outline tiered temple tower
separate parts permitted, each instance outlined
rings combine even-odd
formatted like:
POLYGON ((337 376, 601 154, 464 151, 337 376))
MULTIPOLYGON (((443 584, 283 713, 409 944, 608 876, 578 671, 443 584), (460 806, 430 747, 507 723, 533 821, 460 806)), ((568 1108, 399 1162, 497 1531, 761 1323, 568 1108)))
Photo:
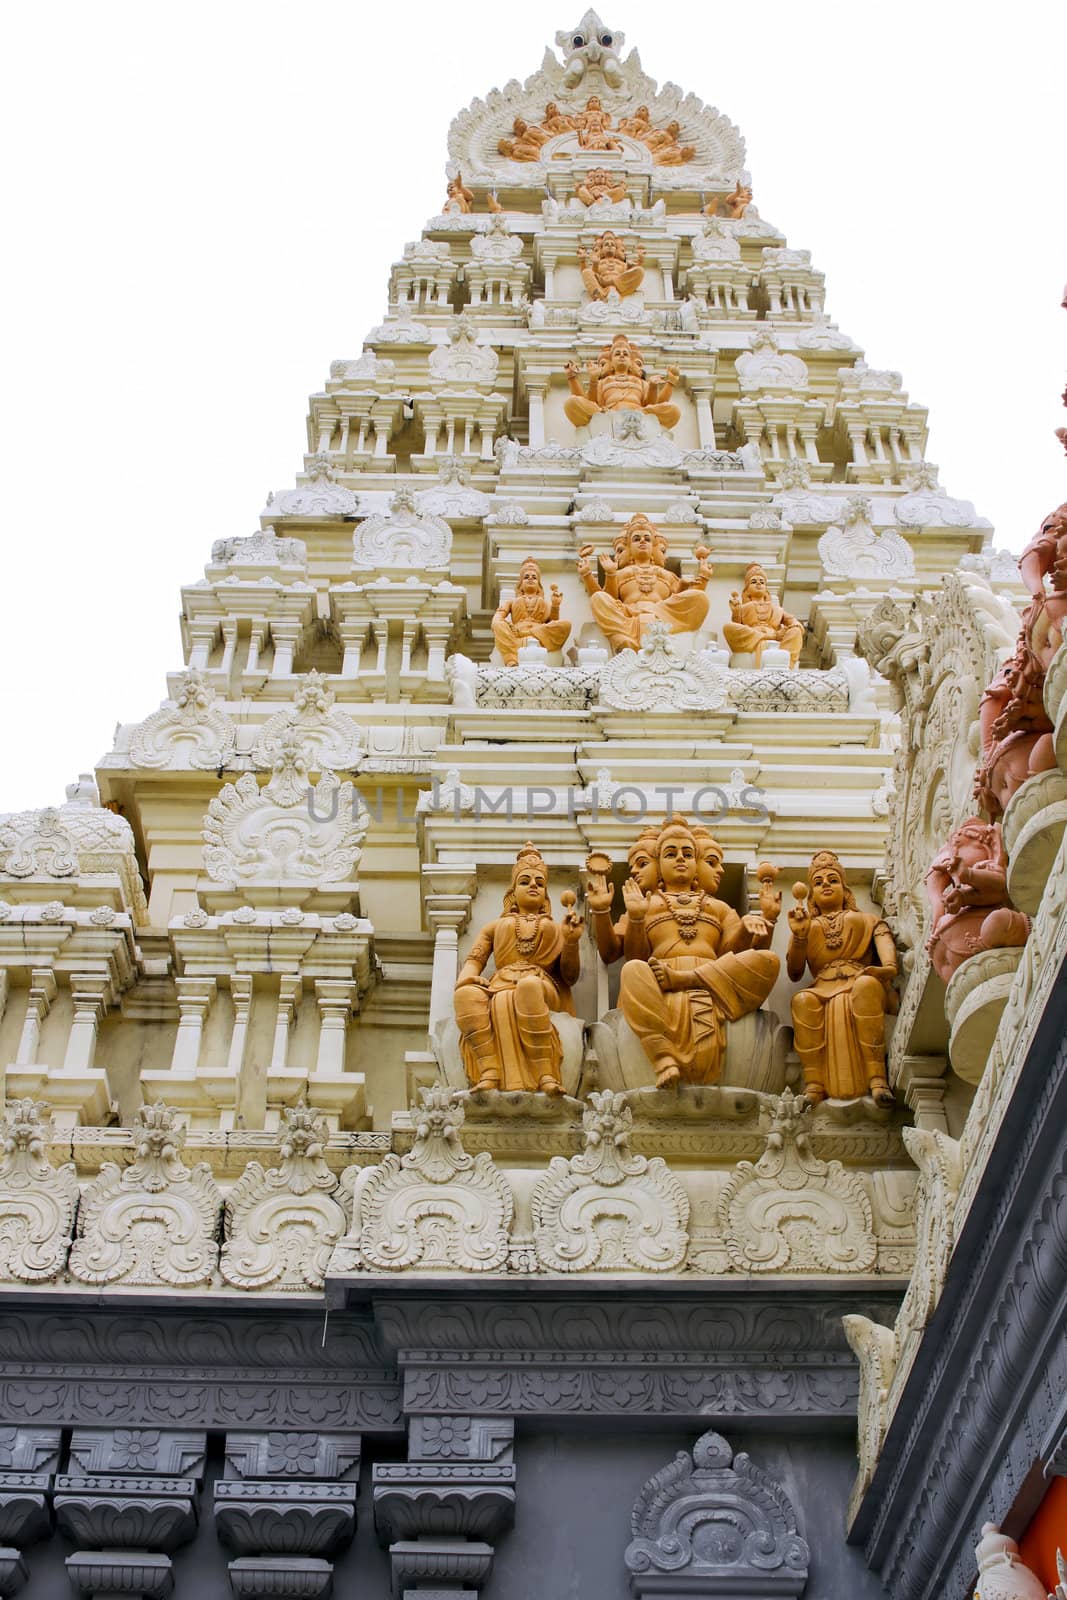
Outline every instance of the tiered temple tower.
MULTIPOLYGON (((311 398, 306 455, 294 488, 272 492, 253 531, 220 540, 182 595, 183 656, 159 709, 118 729, 114 746, 58 807, 0 818, 0 1053, 7 1148, 0 1165, 0 1326, 23 1381, 5 1387, 0 1420, 0 1595, 68 1573, 78 1593, 323 1594, 350 1574, 360 1594, 557 1596, 882 1593, 845 1531, 859 1384, 850 1342, 864 1363, 860 1474, 847 1515, 862 1537, 889 1417, 943 1283, 960 1146, 1055 849, 1033 849, 1033 803, 1012 831, 979 696, 1013 648, 1027 587, 970 502, 950 497, 926 455, 926 412, 829 319, 822 272, 755 207, 741 134, 718 110, 651 78, 592 11, 532 76, 462 110, 449 131, 445 205, 391 266, 384 316, 311 398), (1004 843, 983 836, 987 920, 949 951, 962 848, 937 852, 968 817, 981 754, 988 833, 1023 838, 1012 900, 1004 843)), ((1039 755, 1011 776, 1055 810, 1063 776, 1039 755)))

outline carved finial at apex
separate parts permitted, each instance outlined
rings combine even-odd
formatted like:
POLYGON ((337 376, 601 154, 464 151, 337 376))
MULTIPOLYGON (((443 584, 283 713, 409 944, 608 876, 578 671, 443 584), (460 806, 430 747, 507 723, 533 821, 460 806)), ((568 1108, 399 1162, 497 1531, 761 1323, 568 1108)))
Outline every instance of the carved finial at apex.
POLYGON ((841 861, 832 850, 820 850, 811 859, 807 884, 793 888, 797 904, 788 912, 791 935, 787 953, 787 972, 794 983, 809 969, 815 982, 791 998, 795 1046, 802 1061, 807 1098, 816 1104, 826 1098, 853 1099, 870 1095, 878 1105, 891 1106, 894 1098, 886 1077, 886 1013, 898 1009, 894 984, 897 971, 896 947, 888 925, 874 913, 860 912, 841 861))
POLYGON ((534 845, 528 842, 518 854, 500 917, 481 929, 459 974, 455 994, 455 1013, 460 1035, 462 1058, 469 1082, 477 1090, 524 1090, 557 1096, 563 1094, 563 1047, 550 1012, 575 1013, 571 991, 580 974, 579 944, 584 920, 572 909, 567 909, 559 923, 553 920, 545 861, 534 845), (482 976, 491 956, 496 967, 491 978, 482 976))
POLYGON ((564 83, 569 88, 576 87, 585 77, 600 74, 610 87, 619 87, 623 79, 618 53, 625 41, 625 34, 604 24, 594 10, 590 7, 573 29, 557 31, 554 42, 564 55, 564 83))
POLYGON ((765 569, 758 561, 746 567, 742 592, 730 595, 731 620, 723 625, 724 636, 732 652, 753 654, 757 668, 761 664, 762 652, 769 643, 788 652, 790 669, 796 668, 804 638, 804 625, 787 611, 771 595, 765 569))
POLYGON ((492 620, 493 635, 505 666, 512 667, 518 665, 518 652, 525 644, 536 643, 551 653, 562 649, 571 631, 571 623, 560 618, 561 590, 555 585, 551 585, 551 599, 546 598, 539 564, 531 557, 522 562, 515 594, 502 600, 492 620))
POLYGON ((721 1079, 726 1047, 726 1024, 758 1010, 769 994, 779 974, 779 958, 767 948, 771 931, 762 916, 740 917, 714 895, 722 875, 723 852, 705 829, 694 827, 682 818, 669 818, 655 839, 656 885, 646 892, 636 883, 626 899, 627 919, 633 931, 629 949, 644 948, 622 968, 619 1003, 624 1016, 656 1071, 657 1088, 670 1088, 680 1082, 711 1084, 721 1079))
POLYGON ((596 575, 593 545, 582 545, 576 568, 591 601, 594 619, 606 635, 614 652, 639 649, 651 623, 662 622, 672 633, 697 633, 707 619, 708 599, 705 590, 712 573, 704 546, 699 547, 697 577, 683 581, 665 567, 666 542, 644 513, 636 513, 614 539, 612 556, 599 556, 605 575, 603 588, 596 575))

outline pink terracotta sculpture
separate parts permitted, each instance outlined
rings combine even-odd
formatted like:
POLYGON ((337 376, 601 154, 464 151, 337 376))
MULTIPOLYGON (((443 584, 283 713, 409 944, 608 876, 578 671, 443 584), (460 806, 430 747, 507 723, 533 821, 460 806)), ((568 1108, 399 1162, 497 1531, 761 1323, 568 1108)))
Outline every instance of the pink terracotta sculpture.
POLYGON ((979 724, 981 736, 981 757, 974 784, 974 797, 993 820, 1000 818, 1010 799, 1027 779, 1037 773, 1051 770, 1056 764, 1051 725, 1043 704, 1044 669, 1026 641, 1026 621, 1015 652, 984 692, 979 705, 979 724))
POLYGON ((965 961, 982 950, 1024 946, 1030 930, 1029 918, 1011 907, 1007 890, 1007 858, 998 824, 971 817, 955 830, 936 856, 925 878, 931 909, 931 933, 925 945, 935 971, 946 983, 965 961))
POLYGON ((1023 631, 1028 645, 1043 670, 1047 670, 1064 639, 1064 623, 1067 618, 1067 502, 1049 514, 1019 560, 1020 573, 1033 598, 1024 619, 1023 631))

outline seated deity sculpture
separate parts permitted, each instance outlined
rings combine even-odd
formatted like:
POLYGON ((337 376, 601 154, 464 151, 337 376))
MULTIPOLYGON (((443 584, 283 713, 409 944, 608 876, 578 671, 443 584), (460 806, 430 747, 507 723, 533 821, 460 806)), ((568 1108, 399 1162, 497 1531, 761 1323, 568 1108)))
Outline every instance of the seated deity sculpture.
POLYGON ((634 515, 614 541, 614 556, 601 555, 600 562, 606 577, 601 588, 592 562, 593 546, 582 546, 576 568, 590 599, 594 618, 616 653, 625 649, 639 650, 648 626, 654 621, 664 622, 675 633, 697 633, 706 619, 709 604, 705 589, 712 574, 706 551, 698 552, 698 573, 694 580, 681 580, 665 566, 665 542, 644 513, 634 515))
POLYGON ((645 893, 636 885, 627 900, 627 920, 643 932, 648 954, 627 960, 621 972, 619 1001, 622 1013, 655 1070, 657 1088, 671 1088, 681 1081, 710 1085, 721 1079, 726 1046, 726 1024, 758 1010, 779 976, 779 958, 768 949, 745 947, 770 936, 763 916, 738 917, 733 909, 706 892, 701 882, 700 836, 683 818, 671 818, 662 826, 655 841, 656 887, 645 893))
POLYGON ((715 196, 704 208, 704 214, 713 217, 720 215, 720 205, 725 206, 725 216, 737 220, 743 218, 749 205, 753 199, 752 189, 738 181, 733 192, 727 196, 715 196))
POLYGON ((591 96, 587 102, 586 108, 576 116, 574 120, 577 128, 579 145, 582 149, 600 151, 619 151, 623 148, 616 137, 610 133, 612 117, 604 112, 600 99, 596 96, 591 96))
POLYGON ((626 198, 626 184, 618 174, 613 174, 604 169, 596 168, 590 170, 576 188, 576 196, 588 207, 605 200, 615 203, 620 202, 626 198))
POLYGON ((571 991, 580 974, 579 943, 584 923, 570 905, 558 923, 552 918, 546 863, 532 843, 527 843, 518 855, 500 917, 480 931, 459 974, 454 1000, 463 1063, 471 1086, 478 1090, 521 1090, 558 1096, 563 1093, 561 1070, 563 1049, 550 1012, 574 1013, 571 991), (495 965, 491 979, 483 975, 491 956, 495 965))
POLYGON ((693 159, 696 152, 694 146, 682 146, 679 141, 680 123, 672 120, 664 130, 658 130, 646 137, 645 142, 653 153, 653 165, 682 165, 693 159))
POLYGON ((1024 616, 1024 630, 1028 645, 1043 669, 1047 670, 1064 639, 1064 623, 1067 618, 1067 502, 1045 518, 1038 532, 1019 558, 1020 574, 1031 595, 1031 604, 1024 616))
POLYGON ((733 652, 753 654, 759 667, 763 648, 769 643, 788 651, 790 669, 796 668, 803 642, 804 626, 771 597, 765 571, 759 563, 752 563, 746 568, 742 594, 732 593, 730 597, 731 620, 723 625, 723 633, 729 647, 733 652))
POLYGON ((645 379, 643 358, 637 346, 624 334, 618 334, 595 361, 587 363, 587 389, 583 391, 576 362, 568 362, 565 368, 570 390, 564 409, 569 420, 577 427, 585 426, 595 414, 620 410, 637 410, 657 417, 664 428, 673 428, 682 415, 678 406, 669 402, 679 375, 676 369, 668 368, 666 373, 645 379))
POLYGON ((1044 669, 1027 641, 1027 623, 1032 613, 1032 606, 1026 615, 1015 653, 1008 659, 982 695, 979 706, 981 756, 974 782, 974 796, 991 818, 998 820, 1012 796, 1030 776, 1057 767, 1051 724, 1043 703, 1044 669))
POLYGON ((618 128, 620 132, 643 142, 655 131, 651 125, 649 106, 640 104, 631 115, 619 119, 618 128))
POLYGON ((513 137, 501 139, 498 143, 499 153, 509 159, 524 162, 538 162, 541 158, 541 149, 550 136, 544 129, 535 124, 530 124, 520 117, 515 117, 513 125, 513 137))
POLYGON ((809 969, 815 982, 791 998, 795 1046, 803 1067, 806 1099, 815 1104, 826 1098, 855 1099, 870 1095, 879 1106, 893 1105, 893 1094, 886 1077, 886 1013, 897 1011, 898 1001, 893 984, 898 970, 894 939, 886 923, 875 914, 859 912, 842 863, 833 851, 817 851, 810 863, 807 883, 793 886, 797 904, 789 913, 791 935, 786 958, 788 977, 797 983, 809 969))
POLYGON ((591 252, 580 246, 578 250, 578 258, 582 279, 590 298, 595 301, 606 300, 612 288, 623 298, 634 294, 644 279, 644 247, 639 245, 634 255, 630 255, 623 241, 611 231, 606 231, 595 240, 591 252))
POLYGON ((518 665, 518 651, 524 644, 537 643, 550 652, 561 650, 571 632, 571 624, 559 617, 562 594, 556 585, 551 586, 551 599, 546 599, 539 564, 532 558, 527 558, 520 569, 518 584, 514 595, 501 601, 492 621, 493 634, 505 666, 512 667, 518 665))
POLYGON ((1010 905, 1007 886, 1007 858, 999 825, 971 817, 954 831, 934 859, 926 875, 926 887, 931 909, 931 931, 925 945, 934 970, 946 983, 967 959, 984 950, 1024 946, 1029 933, 1029 919, 1010 905))
POLYGON ((464 184, 461 172, 448 182, 445 204, 443 210, 445 214, 468 214, 473 210, 474 193, 464 184))
POLYGON ((541 126, 550 136, 554 137, 575 129, 577 125, 574 116, 560 112, 556 103, 550 102, 546 106, 541 126))

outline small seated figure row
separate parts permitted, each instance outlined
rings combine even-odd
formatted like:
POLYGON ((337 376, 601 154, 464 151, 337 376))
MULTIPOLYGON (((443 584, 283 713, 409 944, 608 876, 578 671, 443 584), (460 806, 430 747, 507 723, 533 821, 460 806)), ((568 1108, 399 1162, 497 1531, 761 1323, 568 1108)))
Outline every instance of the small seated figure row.
MULTIPOLYGON (((697 548, 698 568, 696 579, 683 580, 666 567, 667 542, 645 514, 637 513, 613 540, 613 555, 600 554, 599 561, 605 575, 602 586, 595 570, 594 546, 582 545, 576 568, 589 597, 593 616, 615 654, 622 650, 639 650, 651 622, 665 623, 672 633, 697 633, 705 623, 709 606, 705 587, 712 574, 706 547, 697 548)), ((496 643, 505 666, 518 666, 520 648, 534 642, 551 652, 562 650, 571 632, 571 623, 560 618, 561 590, 552 584, 551 599, 546 598, 539 563, 530 557, 521 565, 516 593, 502 600, 491 622, 496 643)), ((747 567, 742 591, 730 596, 731 620, 722 625, 726 641, 732 652, 753 655, 757 666, 768 643, 788 652, 790 669, 796 668, 804 636, 804 626, 771 596, 766 573, 759 563, 747 567)))
MULTIPOLYGON (((666 1091, 681 1083, 714 1084, 721 1078, 726 1047, 726 1025, 760 1009, 779 976, 779 957, 768 948, 782 902, 773 887, 774 868, 761 875, 760 913, 741 916, 717 896, 724 869, 724 852, 707 830, 676 816, 642 833, 629 852, 630 877, 624 886, 625 915, 613 924, 609 857, 592 858, 586 894, 599 954, 609 964, 623 956, 619 1008, 655 1070, 657 1087, 666 1091)), ((583 921, 570 890, 561 897, 565 910, 559 923, 553 918, 545 860, 531 842, 518 854, 501 916, 480 931, 458 976, 454 1002, 464 1068, 473 1089, 562 1093, 562 1046, 551 1013, 574 1013, 572 990, 580 974, 583 921)), ((875 913, 859 912, 840 860, 832 851, 820 851, 812 859, 806 884, 795 885, 786 962, 789 978, 797 983, 808 969, 815 982, 792 997, 792 1021, 808 1099, 873 1097, 880 1106, 894 1103, 886 1078, 886 1013, 895 1010, 896 949, 889 928, 875 913)))
MULTIPOLYGON (((552 139, 568 132, 576 132, 579 149, 591 151, 622 152, 625 148, 612 128, 612 116, 604 110, 599 96, 590 96, 584 109, 573 113, 562 113, 555 102, 547 104, 541 123, 532 123, 521 117, 515 117, 511 136, 499 139, 498 152, 511 161, 536 162, 542 160, 542 147, 552 139)), ((680 143, 681 124, 675 119, 662 129, 653 127, 648 106, 639 106, 633 114, 619 119, 618 132, 647 145, 655 165, 682 165, 692 160, 696 153, 695 146, 685 146, 680 143)))

